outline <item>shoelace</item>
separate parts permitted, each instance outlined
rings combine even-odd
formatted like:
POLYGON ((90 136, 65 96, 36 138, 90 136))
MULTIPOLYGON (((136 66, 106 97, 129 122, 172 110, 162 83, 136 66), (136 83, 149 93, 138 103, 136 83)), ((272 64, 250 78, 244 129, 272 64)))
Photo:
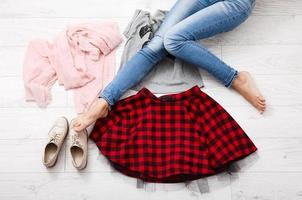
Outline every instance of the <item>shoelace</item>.
POLYGON ((62 129, 62 127, 54 127, 51 131, 54 135, 51 136, 50 142, 53 142, 57 144, 61 140, 61 136, 60 132, 64 131, 62 129))
POLYGON ((72 134, 72 145, 74 145, 78 146, 82 148, 82 144, 80 144, 78 135, 74 134, 73 136, 72 134))
POLYGON ((60 140, 61 138, 59 133, 54 133, 56 134, 52 137, 51 138, 50 142, 53 142, 57 144, 60 140))

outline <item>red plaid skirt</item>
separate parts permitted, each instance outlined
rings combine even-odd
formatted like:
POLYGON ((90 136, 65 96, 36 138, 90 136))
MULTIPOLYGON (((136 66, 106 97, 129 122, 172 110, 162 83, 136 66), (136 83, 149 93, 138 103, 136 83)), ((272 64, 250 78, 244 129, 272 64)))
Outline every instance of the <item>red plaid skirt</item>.
POLYGON ((92 132, 89 137, 95 142, 102 154, 106 156, 114 168, 126 175, 144 180, 150 182, 180 182, 197 179, 206 176, 215 174, 226 169, 231 162, 238 160, 249 155, 258 149, 243 130, 231 116, 223 107, 205 93, 203 93, 197 85, 185 91, 174 94, 168 94, 158 97, 146 88, 143 88, 136 94, 120 100, 114 104, 107 117, 98 119, 92 132))

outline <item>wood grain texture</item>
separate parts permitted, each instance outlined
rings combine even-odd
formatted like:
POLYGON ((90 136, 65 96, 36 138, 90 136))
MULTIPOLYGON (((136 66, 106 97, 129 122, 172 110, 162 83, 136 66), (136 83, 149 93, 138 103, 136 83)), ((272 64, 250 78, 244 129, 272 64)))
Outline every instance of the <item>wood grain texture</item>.
MULTIPOLYGON (((31 0, 2 0, 0 4, 0 125, 0 199, 8 200, 79 199, 132 199, 174 199, 243 200, 257 199, 262 200, 302 200, 302 122, 302 36, 302 0, 256 0, 256 5, 251 17, 233 31, 200 41, 212 52, 231 66, 237 69, 250 71, 267 100, 268 110, 262 116, 242 98, 232 90, 226 88, 206 72, 201 70, 205 83, 204 91, 222 105, 242 127, 258 148, 257 152, 233 165, 230 174, 223 173, 186 184, 162 184, 144 183, 141 189, 138 189, 136 179, 125 176, 112 169, 105 157, 101 155, 94 143, 89 141, 88 166, 82 171, 77 171, 72 165, 69 150, 69 138, 67 138, 55 167, 47 170, 41 162, 43 149, 49 129, 57 117, 64 115, 70 120, 75 116, 72 93, 55 84, 52 90, 52 103, 46 108, 42 109, 32 102, 25 102, 22 75, 22 64, 27 45, 31 39, 39 37, 50 40, 69 24, 108 20, 118 22, 121 32, 126 26, 136 9, 147 9, 153 12, 157 9, 169 9, 177 0, 131 0, 127 1, 113 0, 88 0, 84 1, 60 0, 45 1, 31 0)), ((117 50, 117 67, 123 50, 124 42, 117 50)), ((133 91, 128 91, 122 98, 136 93, 133 91)))
POLYGON ((234 174, 232 177, 232 199, 237 200, 256 199, 281 200, 285 199, 292 200, 302 200, 302 187, 300 179, 301 179, 302 175, 301 173, 289 173, 277 172, 275 173, 246 173, 234 174))

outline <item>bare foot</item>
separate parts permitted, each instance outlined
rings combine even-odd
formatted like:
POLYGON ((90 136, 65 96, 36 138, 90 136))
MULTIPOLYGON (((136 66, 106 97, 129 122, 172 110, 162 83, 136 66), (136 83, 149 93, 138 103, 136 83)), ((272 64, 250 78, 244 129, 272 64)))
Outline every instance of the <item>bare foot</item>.
POLYGON ((244 71, 240 71, 242 72, 239 72, 237 77, 234 80, 232 84, 232 87, 240 94, 258 110, 262 114, 265 110, 266 106, 264 97, 263 97, 253 80, 249 72, 244 71))
POLYGON ((72 120, 72 124, 75 131, 81 131, 89 126, 93 123, 98 119, 102 117, 106 117, 109 111, 109 104, 105 100, 101 98, 97 98, 90 107, 88 111, 84 113, 80 114, 75 118, 72 120))

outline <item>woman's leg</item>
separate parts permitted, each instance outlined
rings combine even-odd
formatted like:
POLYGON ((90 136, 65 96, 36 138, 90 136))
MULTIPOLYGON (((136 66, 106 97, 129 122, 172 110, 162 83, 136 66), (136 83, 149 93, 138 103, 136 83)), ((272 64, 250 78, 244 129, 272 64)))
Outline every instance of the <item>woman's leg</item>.
POLYGON ((210 5, 209 0, 178 0, 176 3, 167 14, 159 29, 158 29, 149 43, 148 43, 134 55, 125 64, 110 83, 106 86, 102 92, 101 91, 100 97, 104 98, 111 106, 130 88, 136 84, 144 77, 145 77, 155 64, 167 56, 168 53, 165 48, 163 42, 164 36, 169 29, 182 20, 200 10, 210 5))
POLYGON ((150 70, 153 66, 168 54, 164 46, 163 39, 166 32, 174 25, 196 12, 212 4, 214 0, 178 0, 166 15, 160 27, 156 32, 150 42, 148 43, 125 63, 125 64, 110 83, 103 90, 100 95, 101 98, 95 101, 87 112, 80 115, 75 119, 74 125, 76 130, 82 130, 99 118, 107 116, 109 106, 114 104, 126 91, 141 80, 150 70))
POLYGON ((227 87, 232 86, 260 111, 263 112, 265 108, 264 99, 254 84, 249 74, 245 72, 238 73, 236 70, 229 66, 209 51, 203 45, 196 42, 196 40, 202 39, 224 32, 228 31, 233 29, 246 20, 254 6, 254 0, 226 0, 224 1, 220 1, 212 5, 193 14, 175 25, 165 34, 164 41, 164 46, 169 53, 179 58, 191 63, 209 72, 227 87))

